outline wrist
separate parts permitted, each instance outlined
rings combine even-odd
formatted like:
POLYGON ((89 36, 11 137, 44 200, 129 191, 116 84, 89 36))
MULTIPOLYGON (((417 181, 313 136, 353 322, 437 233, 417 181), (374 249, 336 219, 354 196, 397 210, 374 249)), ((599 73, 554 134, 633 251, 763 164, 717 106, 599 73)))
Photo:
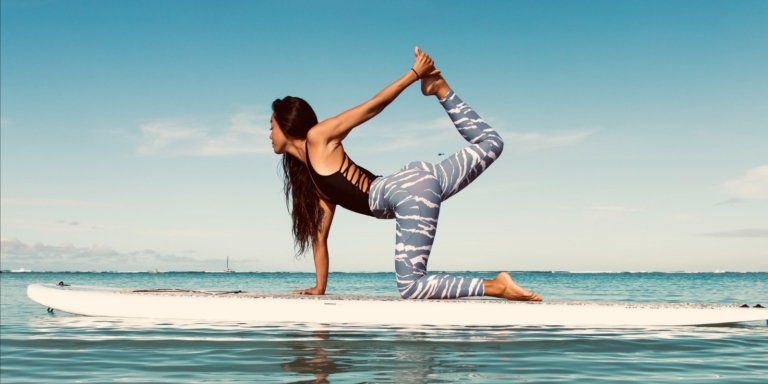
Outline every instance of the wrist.
POLYGON ((416 80, 420 80, 421 77, 416 70, 412 67, 411 66, 410 71, 415 75, 416 79, 416 80))

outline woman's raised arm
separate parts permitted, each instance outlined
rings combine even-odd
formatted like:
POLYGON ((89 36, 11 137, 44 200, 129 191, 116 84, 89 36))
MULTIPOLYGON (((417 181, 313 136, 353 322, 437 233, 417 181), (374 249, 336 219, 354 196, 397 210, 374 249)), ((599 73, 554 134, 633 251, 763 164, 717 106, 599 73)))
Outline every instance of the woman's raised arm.
POLYGON ((311 141, 322 143, 339 142, 343 140, 351 130, 382 112, 401 92, 414 82, 427 75, 435 72, 434 63, 430 56, 416 47, 414 51, 414 63, 412 68, 395 81, 383 89, 369 100, 338 115, 327 119, 321 122, 308 133, 312 136, 311 141))

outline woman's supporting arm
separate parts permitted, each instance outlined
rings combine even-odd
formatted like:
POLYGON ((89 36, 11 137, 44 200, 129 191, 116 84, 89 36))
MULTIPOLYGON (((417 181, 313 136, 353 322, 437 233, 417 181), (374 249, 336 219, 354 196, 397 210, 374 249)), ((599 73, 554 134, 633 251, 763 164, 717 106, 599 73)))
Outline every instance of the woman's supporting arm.
POLYGON ((311 288, 293 291, 290 293, 297 294, 322 295, 325 293, 327 287, 329 267, 329 254, 327 244, 328 237, 335 210, 335 205, 330 203, 323 199, 319 199, 319 204, 323 212, 323 217, 320 229, 312 244, 316 278, 316 285, 311 288))

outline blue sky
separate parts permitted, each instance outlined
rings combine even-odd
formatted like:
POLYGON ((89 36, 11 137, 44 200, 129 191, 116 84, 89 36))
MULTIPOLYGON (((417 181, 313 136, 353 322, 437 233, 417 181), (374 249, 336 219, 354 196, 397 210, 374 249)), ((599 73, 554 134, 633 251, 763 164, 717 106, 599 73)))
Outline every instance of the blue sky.
MULTIPOLYGON (((503 134, 506 153, 472 186, 444 204, 430 270, 539 270, 768 271, 768 46, 768 2, 762 1, 427 1, 286 1, 1 1, 1 196, 2 268, 44 270, 221 270, 228 255, 233 268, 240 271, 314 271, 311 258, 295 260, 276 158, 267 139, 271 100, 290 94, 306 98, 323 119, 361 102, 409 69, 415 44, 429 52, 457 93, 503 134)), ((440 161, 438 154, 458 150, 463 143, 435 99, 422 97, 416 83, 377 118, 355 130, 345 143, 355 161, 378 174, 387 174, 414 160, 440 161)), ((393 266, 394 221, 381 221, 339 210, 330 237, 331 271, 391 271, 393 266)))

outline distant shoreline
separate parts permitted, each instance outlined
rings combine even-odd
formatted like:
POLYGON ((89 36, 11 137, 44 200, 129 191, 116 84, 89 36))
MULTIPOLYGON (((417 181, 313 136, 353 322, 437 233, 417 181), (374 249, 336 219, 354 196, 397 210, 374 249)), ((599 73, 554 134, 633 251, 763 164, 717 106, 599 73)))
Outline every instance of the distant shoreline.
MULTIPOLYGON (((245 271, 239 272, 217 271, 36 271, 24 269, 10 270, 3 269, 0 273, 7 274, 82 274, 86 273, 99 274, 314 274, 314 272, 298 271, 245 271)), ((768 271, 726 271, 722 270, 708 271, 563 271, 559 270, 555 271, 523 270, 508 272, 512 273, 539 274, 737 274, 768 273, 768 271)), ((390 274, 395 272, 389 271, 357 271, 353 272, 345 271, 335 271, 330 274, 390 274)), ((451 274, 470 273, 495 273, 499 271, 476 271, 458 270, 456 271, 430 271, 433 273, 447 273, 451 274)))

